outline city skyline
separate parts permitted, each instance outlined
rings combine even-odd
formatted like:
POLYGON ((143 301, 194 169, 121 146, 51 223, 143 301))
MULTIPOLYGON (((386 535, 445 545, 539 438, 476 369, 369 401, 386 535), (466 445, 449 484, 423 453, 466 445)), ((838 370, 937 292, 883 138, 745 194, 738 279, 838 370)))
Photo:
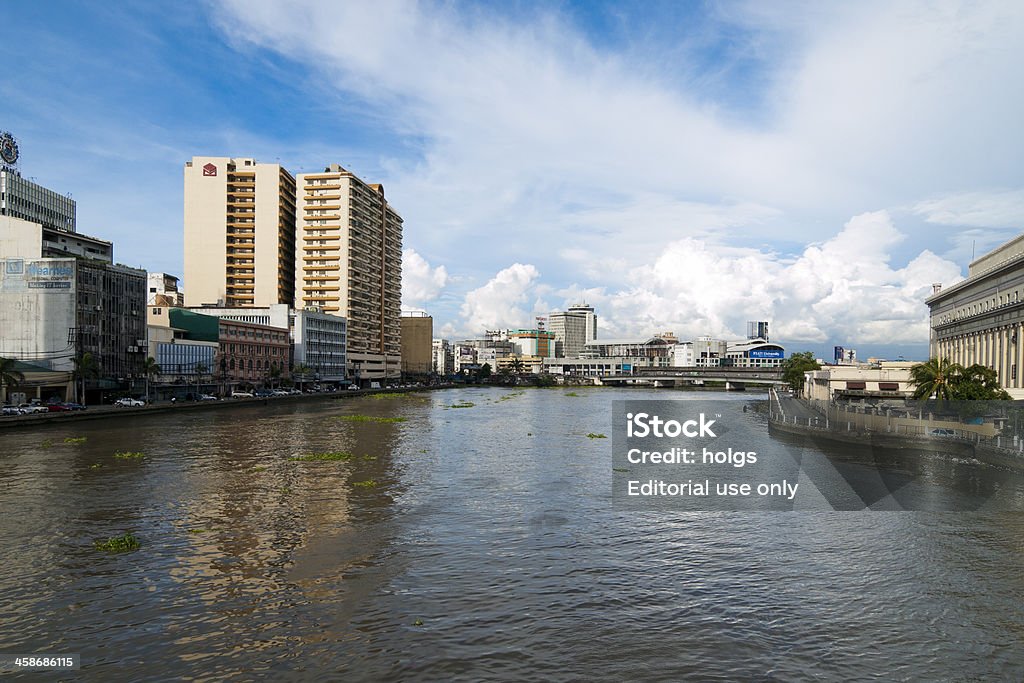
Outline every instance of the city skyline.
POLYGON ((1008 87, 1024 49, 1016 43, 1024 18, 1015 5, 786 5, 769 9, 755 5, 471 4, 393 3, 376 6, 197 4, 184 13, 170 7, 59 4, 13 8, 13 61, 1 90, 8 105, 3 126, 21 140, 22 173, 55 190, 73 193, 79 208, 79 230, 117 243, 117 261, 183 275, 181 163, 195 155, 251 156, 301 174, 336 162, 379 184, 406 220, 403 295, 405 306, 431 312, 437 336, 470 337, 489 327, 515 327, 584 299, 597 308, 605 336, 644 335, 671 329, 684 339, 703 334, 740 337, 746 319, 772 320, 774 337, 795 350, 853 346, 863 355, 926 356, 930 284, 960 279, 970 258, 1018 234, 1024 215, 1018 120, 1024 100, 1008 87))

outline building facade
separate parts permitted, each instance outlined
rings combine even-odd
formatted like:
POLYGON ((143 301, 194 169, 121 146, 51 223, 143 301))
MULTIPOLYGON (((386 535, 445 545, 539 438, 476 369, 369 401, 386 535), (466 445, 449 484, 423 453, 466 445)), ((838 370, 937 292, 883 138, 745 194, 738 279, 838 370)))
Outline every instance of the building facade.
POLYGON ((340 316, 326 313, 318 309, 311 307, 306 309, 293 311, 291 330, 293 346, 293 367, 304 366, 313 372, 311 379, 324 382, 341 383, 347 379, 346 371, 347 321, 340 316))
POLYGON ((295 180, 288 171, 278 164, 259 163, 250 158, 194 157, 184 166, 184 194, 185 302, 187 306, 214 305, 228 307, 258 307, 281 303, 292 305, 295 292, 295 180))
POLYGON ((554 336, 554 357, 576 358, 580 356, 584 350, 587 343, 597 339, 597 317, 594 312, 594 308, 585 303, 572 305, 566 312, 555 311, 548 315, 548 329, 554 336))
POLYGON ((73 233, 76 229, 76 203, 72 198, 55 192, 22 177, 14 170, 0 170, 0 215, 18 218, 33 222, 54 230, 73 233))
POLYGON ((432 318, 424 313, 408 313, 401 316, 401 348, 402 372, 409 374, 430 374, 433 370, 433 350, 432 343, 433 323, 432 318))
POLYGON ((1024 398, 1024 378, 1021 371, 1024 366, 1024 234, 970 263, 967 279, 945 288, 935 284, 933 294, 926 301, 930 311, 930 356, 947 359, 964 366, 979 364, 995 370, 1000 384, 1015 399, 1024 398))
POLYGON ((184 307, 184 297, 179 288, 179 278, 165 273, 149 272, 148 277, 147 306, 184 307))
POLYGON ((452 346, 446 339, 432 339, 432 354, 433 360, 432 371, 440 375, 446 376, 455 372, 453 350, 452 346))
POLYGON ((401 372, 401 277, 402 217, 387 203, 382 185, 366 183, 337 164, 328 166, 322 173, 307 173, 298 175, 297 231, 300 247, 295 266, 296 294, 294 307, 318 306, 327 313, 336 313, 346 319, 348 327, 347 359, 350 377, 361 383, 388 377, 397 378, 401 372))

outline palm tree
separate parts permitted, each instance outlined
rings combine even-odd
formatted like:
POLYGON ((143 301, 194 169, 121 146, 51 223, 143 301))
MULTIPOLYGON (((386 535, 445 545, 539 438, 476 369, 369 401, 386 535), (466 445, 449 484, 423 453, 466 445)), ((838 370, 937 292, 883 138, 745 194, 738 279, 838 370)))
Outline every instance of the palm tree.
POLYGON ((160 366, 153 357, 146 357, 142 365, 142 370, 145 376, 146 384, 146 399, 148 404, 150 397, 150 380, 157 375, 161 374, 162 370, 160 366))
POLYGON ((524 372, 525 366, 521 358, 516 357, 512 360, 511 365, 511 369, 514 374, 518 375, 524 372))
POLYGON ((964 372, 963 367, 944 358, 933 358, 926 362, 918 364, 911 368, 911 386, 915 387, 914 399, 926 399, 934 395, 939 401, 954 399, 956 386, 964 372))
POLYGON ((86 379, 96 379, 99 375, 100 369, 93 355, 88 352, 86 352, 81 355, 74 358, 74 362, 75 368, 72 373, 73 378, 80 383, 80 389, 81 393, 79 402, 85 406, 85 383, 86 379))
POLYGON ((0 357, 0 388, 4 388, 3 395, 3 399, 7 400, 8 390, 9 387, 16 387, 26 379, 22 372, 15 369, 17 361, 12 358, 4 358, 0 357))

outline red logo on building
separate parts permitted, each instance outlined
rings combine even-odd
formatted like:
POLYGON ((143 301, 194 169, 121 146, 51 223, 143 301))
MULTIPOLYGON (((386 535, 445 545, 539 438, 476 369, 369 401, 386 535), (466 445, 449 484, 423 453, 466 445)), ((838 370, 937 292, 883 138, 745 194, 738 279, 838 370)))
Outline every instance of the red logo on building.
POLYGON ((217 167, 213 163, 208 163, 202 167, 203 176, 217 176, 217 167))

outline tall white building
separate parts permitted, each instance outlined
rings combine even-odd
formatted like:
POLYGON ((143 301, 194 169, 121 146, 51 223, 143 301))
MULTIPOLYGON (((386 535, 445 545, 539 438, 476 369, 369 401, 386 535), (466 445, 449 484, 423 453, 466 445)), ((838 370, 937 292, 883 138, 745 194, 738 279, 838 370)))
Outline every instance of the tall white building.
POLYGON ((264 307, 280 303, 292 305, 295 289, 295 181, 289 172, 278 164, 258 163, 252 158, 194 157, 184 166, 184 210, 185 302, 186 306, 264 307))
POLYGON ((551 312, 548 317, 548 331, 554 333, 554 353, 555 357, 577 358, 585 349, 585 344, 597 340, 597 317, 594 312, 594 308, 586 303, 580 303, 569 307, 565 312, 551 312))

